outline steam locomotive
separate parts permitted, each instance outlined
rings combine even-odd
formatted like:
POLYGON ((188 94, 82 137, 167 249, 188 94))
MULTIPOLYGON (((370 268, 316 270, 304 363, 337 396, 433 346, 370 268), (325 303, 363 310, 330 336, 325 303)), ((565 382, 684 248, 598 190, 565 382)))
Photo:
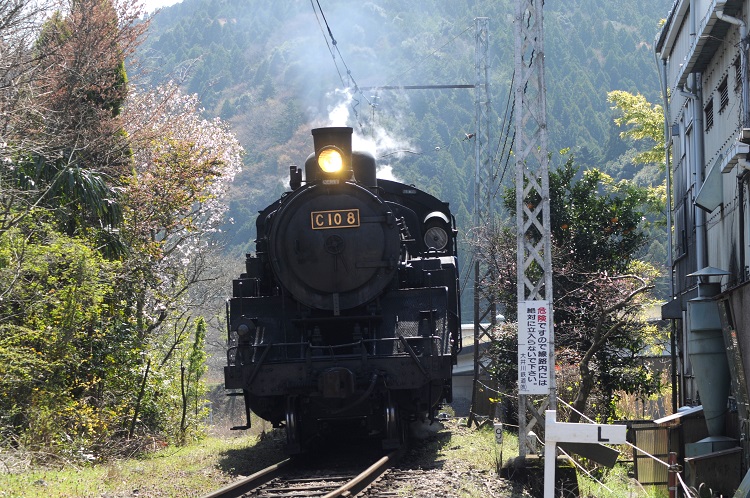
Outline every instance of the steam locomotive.
POLYGON ((290 191, 261 211, 257 219, 256 252, 246 256, 246 271, 233 281, 233 297, 227 301, 228 361, 224 369, 226 389, 244 397, 247 422, 236 429, 250 428, 250 411, 286 431, 288 454, 306 452, 318 438, 328 438, 333 431, 345 431, 380 438, 385 449, 402 445, 408 421, 428 417, 432 420, 441 402, 451 402, 451 376, 461 344, 459 290, 455 220, 446 203, 410 185, 376 178, 376 159, 368 153, 352 151, 352 127, 312 129, 315 152, 307 158, 304 168, 290 167, 290 191))

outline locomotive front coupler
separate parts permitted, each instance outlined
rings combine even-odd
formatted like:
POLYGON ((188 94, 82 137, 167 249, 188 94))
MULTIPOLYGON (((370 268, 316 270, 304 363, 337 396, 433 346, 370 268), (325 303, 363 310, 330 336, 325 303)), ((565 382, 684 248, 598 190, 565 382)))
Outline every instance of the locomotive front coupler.
POLYGON ((381 381, 383 387, 386 387, 385 374, 376 370, 371 376, 370 383, 367 388, 357 399, 345 406, 331 412, 331 415, 335 416, 346 412, 356 407, 369 399, 377 386, 379 381, 381 381))

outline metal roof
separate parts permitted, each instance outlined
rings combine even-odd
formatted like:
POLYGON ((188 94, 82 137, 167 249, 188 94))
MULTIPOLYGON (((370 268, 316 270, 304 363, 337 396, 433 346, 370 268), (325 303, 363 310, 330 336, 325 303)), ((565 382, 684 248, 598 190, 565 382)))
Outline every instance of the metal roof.
MULTIPOLYGON (((720 20, 716 13, 716 4, 723 4, 714 0, 710 8, 698 27, 698 34, 691 47, 679 74, 678 87, 682 87, 686 82, 689 74, 704 71, 724 41, 727 33, 732 25, 728 22, 720 20)), ((727 0, 721 8, 726 16, 732 16, 741 15, 742 0, 727 0)))
POLYGON ((681 407, 678 412, 659 419, 654 420, 653 422, 658 425, 671 421, 676 420, 685 416, 697 413, 703 410, 703 405, 698 405, 693 407, 681 407))

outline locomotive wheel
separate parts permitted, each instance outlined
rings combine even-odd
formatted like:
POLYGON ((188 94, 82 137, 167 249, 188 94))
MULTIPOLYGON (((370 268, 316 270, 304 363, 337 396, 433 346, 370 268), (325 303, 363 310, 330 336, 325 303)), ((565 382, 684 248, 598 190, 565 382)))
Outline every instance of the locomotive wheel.
POLYGON ((286 413, 285 417, 287 421, 285 425, 287 442, 287 453, 292 454, 302 453, 301 429, 299 418, 299 404, 297 396, 289 396, 287 399, 286 413))
POLYGON ((384 410, 385 436, 382 443, 383 449, 392 449, 399 448, 403 443, 405 438, 404 436, 403 425, 400 419, 400 414, 397 406, 392 400, 389 394, 384 410))

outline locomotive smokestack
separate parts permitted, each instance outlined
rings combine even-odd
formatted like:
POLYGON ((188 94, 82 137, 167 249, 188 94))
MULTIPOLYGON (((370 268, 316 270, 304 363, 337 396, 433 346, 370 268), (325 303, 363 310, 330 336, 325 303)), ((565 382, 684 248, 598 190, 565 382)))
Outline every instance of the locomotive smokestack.
POLYGON ((353 129, 349 127, 330 127, 328 128, 318 128, 312 130, 315 152, 305 163, 305 175, 308 182, 320 180, 336 183, 340 181, 348 181, 352 175, 352 137, 353 129))
POLYGON ((352 137, 353 129, 349 127, 330 127, 326 128, 319 128, 311 130, 313 137, 315 151, 317 155, 321 150, 327 146, 334 146, 341 150, 344 154, 344 159, 349 163, 351 159, 352 149, 352 137))

